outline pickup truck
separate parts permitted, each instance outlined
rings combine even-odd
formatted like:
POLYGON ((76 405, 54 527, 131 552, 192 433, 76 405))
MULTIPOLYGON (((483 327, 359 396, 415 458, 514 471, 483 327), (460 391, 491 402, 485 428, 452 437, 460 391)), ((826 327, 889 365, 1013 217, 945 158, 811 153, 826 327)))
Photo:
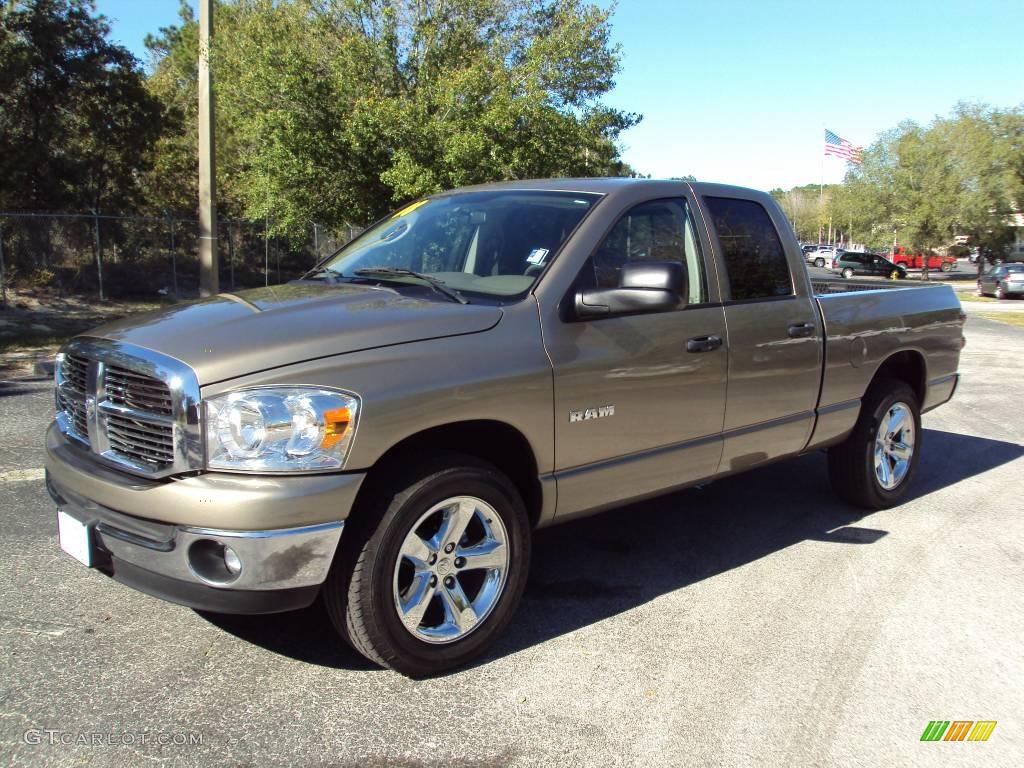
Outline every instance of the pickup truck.
POLYGON ((829 477, 840 499, 867 509, 891 507, 907 497, 921 454, 921 414, 950 400, 957 386, 964 316, 949 286, 810 280, 798 242, 779 206, 765 193, 716 184, 623 179, 559 180, 490 184, 430 196, 389 215, 296 282, 193 301, 111 323, 68 341, 56 361, 56 418, 47 433, 46 483, 56 504, 59 546, 79 561, 131 587, 173 602, 218 613, 271 613, 304 607, 320 599, 337 634, 369 659, 413 677, 435 673, 477 658, 513 620, 530 564, 531 531, 810 452, 827 450, 829 477))
POLYGON ((950 256, 931 255, 926 257, 920 253, 912 253, 903 246, 897 246, 893 251, 891 259, 894 264, 910 269, 923 269, 927 258, 928 270, 937 270, 948 273, 957 267, 957 259, 950 256))

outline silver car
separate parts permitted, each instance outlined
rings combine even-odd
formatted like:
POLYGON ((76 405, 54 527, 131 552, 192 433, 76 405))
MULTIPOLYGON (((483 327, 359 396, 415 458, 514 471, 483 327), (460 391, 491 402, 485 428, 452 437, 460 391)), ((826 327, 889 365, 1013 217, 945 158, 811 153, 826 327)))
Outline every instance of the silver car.
POLYGON ((1005 299, 1015 296, 1024 295, 1024 264, 1012 263, 992 267, 979 278, 977 290, 978 295, 993 295, 998 299, 1005 299))

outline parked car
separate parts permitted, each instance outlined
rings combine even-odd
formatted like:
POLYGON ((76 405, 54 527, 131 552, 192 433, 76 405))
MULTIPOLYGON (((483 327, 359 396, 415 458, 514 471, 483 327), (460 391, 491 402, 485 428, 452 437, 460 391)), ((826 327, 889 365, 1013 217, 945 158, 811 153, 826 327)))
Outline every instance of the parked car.
POLYGON ((810 251, 805 251, 805 261, 812 264, 816 267, 821 268, 832 269, 835 259, 844 252, 842 249, 837 249, 831 246, 819 246, 810 251))
POLYGON ((978 279, 977 295, 992 295, 1001 300, 1016 296, 1024 295, 1024 264, 1018 263, 1013 263, 993 266, 978 279))
MULTIPOLYGON (((339 637, 375 663, 418 677, 479 658, 513 622, 529 571, 533 530, 826 448, 830 481, 841 500, 870 510, 891 507, 905 500, 920 462, 921 414, 948 402, 957 388, 964 315, 950 285, 905 286, 810 280, 792 229, 779 205, 765 193, 725 185, 626 179, 550 179, 486 185, 432 195, 380 221, 296 282, 202 299, 105 325, 71 339, 56 356, 56 416, 46 435, 46 486, 57 506, 57 542, 70 556, 122 584, 173 602, 220 613, 274 613, 322 603, 339 637)), ((6 549, 15 555, 24 538, 9 537, 6 549)), ((162 621, 155 605, 146 621, 162 621)))
POLYGON ((949 272, 957 267, 957 261, 956 257, 931 255, 926 258, 922 253, 912 253, 901 245, 894 249, 891 260, 893 264, 915 269, 922 269, 927 260, 928 269, 949 272))
POLYGON ((1006 249, 1002 254, 992 259, 992 263, 996 265, 1018 263, 1024 263, 1024 247, 1018 244, 1016 244, 1006 249))
POLYGON ((905 279, 907 274, 906 269, 902 266, 894 264, 878 254, 868 253, 844 252, 836 262, 832 270, 839 273, 845 278, 849 279, 856 275, 869 276, 883 276, 892 279, 905 279))

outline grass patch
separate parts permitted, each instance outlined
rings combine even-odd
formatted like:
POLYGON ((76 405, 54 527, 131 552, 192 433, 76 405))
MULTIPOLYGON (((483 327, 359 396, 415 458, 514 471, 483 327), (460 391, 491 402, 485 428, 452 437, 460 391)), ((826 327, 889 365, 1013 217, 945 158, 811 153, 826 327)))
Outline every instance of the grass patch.
POLYGON ((997 313, 989 313, 979 312, 976 316, 989 320, 1015 326, 1024 328, 1024 312, 1016 313, 1017 312, 997 313))
POLYGON ((994 303, 1001 303, 1000 300, 990 296, 982 296, 976 295, 973 291, 968 295, 960 297, 962 302, 994 303))

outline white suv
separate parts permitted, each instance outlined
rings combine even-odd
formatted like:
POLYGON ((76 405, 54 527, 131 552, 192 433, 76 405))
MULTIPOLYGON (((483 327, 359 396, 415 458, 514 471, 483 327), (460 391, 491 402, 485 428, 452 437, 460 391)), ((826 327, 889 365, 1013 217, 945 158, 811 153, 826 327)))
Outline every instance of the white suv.
POLYGON ((805 253, 805 257, 806 261, 819 268, 832 269, 837 255, 836 249, 825 246, 805 253))

